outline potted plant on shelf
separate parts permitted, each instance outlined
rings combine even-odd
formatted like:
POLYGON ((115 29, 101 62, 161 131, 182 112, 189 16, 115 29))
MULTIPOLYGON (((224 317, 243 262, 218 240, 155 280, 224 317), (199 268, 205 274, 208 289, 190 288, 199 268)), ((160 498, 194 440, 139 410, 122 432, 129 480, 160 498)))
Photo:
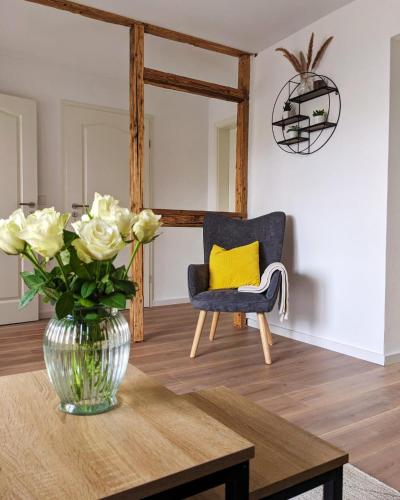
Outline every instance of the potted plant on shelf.
POLYGON ((313 124, 320 124, 325 122, 326 120, 326 114, 324 109, 317 109, 313 111, 313 124))
POLYGON ((287 137, 285 138, 289 139, 293 139, 297 138, 301 136, 301 132, 299 127, 300 126, 296 125, 288 128, 286 135, 287 137))
POLYGON ((295 111, 294 107, 290 101, 286 101, 284 105, 283 112, 283 117, 282 115, 283 120, 287 119, 295 115, 295 111))
POLYGON ((20 307, 26 306, 38 295, 55 306, 55 316, 49 322, 44 334, 44 357, 49 377, 61 401, 60 408, 64 412, 85 415, 100 413, 112 409, 116 404, 116 394, 127 367, 130 349, 130 331, 126 319, 120 312, 135 295, 136 285, 129 277, 129 270, 141 245, 153 241, 161 224, 160 217, 148 209, 134 215, 128 208, 119 207, 119 202, 109 195, 102 196, 96 193, 92 207, 81 219, 72 224, 72 230, 65 229, 71 214, 60 214, 53 208, 38 210, 26 217, 21 209, 17 210, 7 219, 0 219, 0 249, 10 255, 17 255, 31 262, 34 270, 21 272, 21 276, 28 290, 21 299, 20 307), (132 243, 133 249, 128 265, 117 265, 115 260, 119 253, 132 243))

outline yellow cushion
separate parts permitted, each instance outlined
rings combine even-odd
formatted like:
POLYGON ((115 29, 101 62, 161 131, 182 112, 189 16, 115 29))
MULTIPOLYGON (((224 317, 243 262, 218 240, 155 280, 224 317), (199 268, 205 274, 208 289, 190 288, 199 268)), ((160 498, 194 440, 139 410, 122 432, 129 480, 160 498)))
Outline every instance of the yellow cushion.
POLYGON ((210 255, 209 265, 210 277, 209 289, 236 288, 243 285, 251 285, 258 286, 260 282, 259 257, 259 241, 242 246, 227 250, 216 245, 213 245, 210 255))

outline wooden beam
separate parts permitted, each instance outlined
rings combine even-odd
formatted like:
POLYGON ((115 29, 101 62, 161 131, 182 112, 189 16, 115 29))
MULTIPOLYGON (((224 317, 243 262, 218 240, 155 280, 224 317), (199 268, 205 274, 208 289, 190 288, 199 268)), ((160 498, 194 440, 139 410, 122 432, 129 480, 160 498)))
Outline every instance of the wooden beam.
MULTIPOLYGON (((143 188, 144 180, 143 176, 144 168, 144 30, 142 25, 138 24, 130 29, 130 175, 131 183, 130 187, 131 203, 131 209, 136 213, 140 211, 143 207, 143 188)), ((132 267, 132 274, 133 280, 137 285, 136 297, 132 301, 130 313, 130 323, 133 334, 134 341, 142 341, 144 337, 143 318, 143 247, 141 246, 137 254, 132 267)))
POLYGON ((93 7, 67 0, 26 0, 26 1, 66 11, 71 13, 78 14, 93 19, 114 24, 130 27, 137 25, 142 25, 146 33, 163 38, 183 43, 189 44, 196 47, 215 52, 231 56, 238 57, 242 55, 255 55, 248 52, 244 51, 200 38, 150 24, 131 18, 93 7))
MULTIPOLYGON (((162 209, 153 208, 154 213, 162 215, 162 222, 164 227, 202 227, 204 222, 204 216, 211 212, 206 211, 192 210, 184 210, 162 209)), ((218 212, 218 213, 237 219, 245 218, 245 215, 237 212, 218 212)))
POLYGON ((204 39, 163 28, 149 24, 145 24, 145 32, 149 34, 174 41, 184 43, 203 49, 235 57, 239 57, 242 55, 256 55, 255 53, 251 53, 217 43, 205 40, 204 39))
POLYGON ((26 1, 61 10, 93 19, 113 24, 131 27, 138 23, 138 22, 127 17, 93 7, 78 3, 66 0, 26 0, 26 1))
POLYGON ((211 98, 216 98, 222 100, 230 101, 239 103, 242 102, 248 98, 247 94, 244 90, 240 89, 200 80, 148 68, 144 68, 144 80, 146 84, 164 88, 196 94, 211 98))
MULTIPOLYGON (((249 118, 249 103, 250 73, 250 58, 247 54, 239 57, 238 78, 238 87, 246 93, 247 99, 238 104, 237 115, 237 131, 236 154, 236 166, 235 211, 245 214, 247 219, 247 201, 248 179, 248 140, 249 118)), ((234 316, 234 327, 243 328, 246 323, 245 314, 237 312, 234 316)))

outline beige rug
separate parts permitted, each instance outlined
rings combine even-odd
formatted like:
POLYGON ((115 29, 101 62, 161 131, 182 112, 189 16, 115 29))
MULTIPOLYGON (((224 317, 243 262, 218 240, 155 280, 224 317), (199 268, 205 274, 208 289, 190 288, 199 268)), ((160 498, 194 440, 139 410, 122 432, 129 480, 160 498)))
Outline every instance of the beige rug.
MULTIPOLYGON (((348 464, 344 466, 344 491, 343 500, 377 500, 400 499, 400 492, 397 491, 369 475, 363 472, 351 465, 348 464)), ((311 491, 295 497, 298 500, 322 500, 322 486, 311 491)))

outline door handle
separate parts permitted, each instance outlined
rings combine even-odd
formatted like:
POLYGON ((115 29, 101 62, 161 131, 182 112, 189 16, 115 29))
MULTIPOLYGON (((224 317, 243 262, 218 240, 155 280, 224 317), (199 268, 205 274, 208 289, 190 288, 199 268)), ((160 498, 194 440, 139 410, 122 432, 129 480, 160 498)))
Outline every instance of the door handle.
POLYGON ((72 209, 83 208, 87 208, 90 206, 85 204, 72 203, 72 206, 71 204, 72 209))
POLYGON ((79 216, 79 212, 76 210, 80 208, 87 210, 85 209, 89 208, 89 205, 76 203, 75 202, 71 204, 72 210, 72 217, 76 219, 79 216))
POLYGON ((23 208, 23 207, 27 207, 29 208, 28 213, 31 214, 34 212, 34 208, 36 207, 36 203, 32 201, 30 202, 21 202, 20 201, 19 206, 23 208))

